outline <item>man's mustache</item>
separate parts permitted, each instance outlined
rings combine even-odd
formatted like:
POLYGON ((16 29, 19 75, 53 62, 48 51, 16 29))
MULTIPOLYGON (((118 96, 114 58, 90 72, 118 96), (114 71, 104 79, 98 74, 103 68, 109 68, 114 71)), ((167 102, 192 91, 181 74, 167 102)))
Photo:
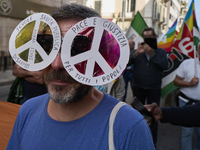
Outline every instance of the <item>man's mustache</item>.
POLYGON ((77 82, 65 71, 56 71, 54 70, 50 72, 46 77, 46 79, 47 81, 52 80, 61 80, 67 82, 77 82))

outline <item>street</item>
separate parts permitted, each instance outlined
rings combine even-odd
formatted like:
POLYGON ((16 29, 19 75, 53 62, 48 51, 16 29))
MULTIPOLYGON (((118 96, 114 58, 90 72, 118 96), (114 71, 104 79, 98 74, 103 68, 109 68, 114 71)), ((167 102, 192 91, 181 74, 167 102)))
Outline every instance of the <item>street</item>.
POLYGON ((7 85, 0 86, 0 100, 2 101, 6 101, 10 90, 11 84, 7 85))

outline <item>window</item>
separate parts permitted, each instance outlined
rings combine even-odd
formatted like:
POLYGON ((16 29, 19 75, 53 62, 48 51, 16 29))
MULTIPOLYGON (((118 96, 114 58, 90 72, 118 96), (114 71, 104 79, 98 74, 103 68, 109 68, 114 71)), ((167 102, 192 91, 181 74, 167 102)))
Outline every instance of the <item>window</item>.
POLYGON ((155 0, 154 2, 153 6, 154 4, 153 13, 153 18, 156 18, 157 14, 157 2, 155 0))
POLYGON ((177 19, 171 14, 169 15, 169 19, 173 22, 177 19))
POLYGON ((163 24, 162 29, 163 30, 165 30, 165 26, 163 24))
POLYGON ((131 12, 135 11, 135 6, 136 0, 131 0, 131 12))
POLYGON ((101 1, 95 1, 94 9, 100 14, 101 14, 101 1))
POLYGON ((126 12, 131 12, 135 11, 135 6, 136 0, 126 0, 126 8, 127 8, 126 12))
POLYGON ((163 16, 165 16, 165 8, 163 8, 163 16))

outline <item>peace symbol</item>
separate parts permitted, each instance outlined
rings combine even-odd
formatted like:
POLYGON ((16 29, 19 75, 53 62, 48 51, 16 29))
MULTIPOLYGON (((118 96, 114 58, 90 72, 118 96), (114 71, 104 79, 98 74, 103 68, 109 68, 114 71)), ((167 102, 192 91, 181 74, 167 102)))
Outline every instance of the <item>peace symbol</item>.
MULTIPOLYGON (((84 84, 91 85, 99 85, 106 84, 118 78, 122 73, 125 68, 129 58, 129 49, 128 42, 120 28, 117 25, 110 21, 105 19, 96 17, 91 17, 93 18, 88 18, 79 22, 69 29, 65 35, 64 38, 61 51, 61 58, 64 66, 67 72, 76 80, 84 84), (111 35, 114 37, 118 44, 118 51, 120 51, 120 56, 116 65, 113 67, 110 66, 107 61, 102 55, 99 50, 100 44, 101 46, 101 41, 102 37, 105 32, 104 31, 110 32, 107 34, 109 35, 113 34, 111 35), (85 51, 74 56, 72 53, 71 47, 73 46, 73 43, 75 36, 76 38, 78 33, 80 36, 80 32, 76 31, 76 30, 81 28, 83 30, 89 28, 89 27, 93 27, 94 29, 94 33, 92 42, 91 47, 89 50, 85 51), (103 74, 96 76, 94 76, 94 72, 95 62, 103 70, 103 74), (84 73, 75 67, 75 65, 83 62, 86 61, 86 65, 84 73), (113 32, 109 31, 108 25, 115 29, 116 32, 112 31, 113 32), (123 38, 123 43, 122 45, 122 40, 120 42, 119 37, 122 39, 123 38)), ((114 49, 114 45, 110 45, 111 44, 107 43, 107 47, 113 47, 114 49)))
MULTIPOLYGON (((11 56, 16 63, 23 68, 30 71, 36 71, 41 70, 48 66, 54 60, 56 56, 59 51, 61 42, 60 36, 60 32, 59 27, 56 22, 50 15, 43 13, 38 13, 32 15, 28 17, 18 24, 18 25, 13 32, 10 39, 9 44, 9 49, 11 56), (52 44, 53 44, 51 52, 48 55, 42 47, 37 41, 37 37, 41 22, 43 22, 47 24, 50 28, 52 32, 53 39, 52 44), (31 29, 26 29, 27 25, 35 22, 32 32, 30 40, 24 44, 19 46, 20 47, 16 47, 17 43, 16 44, 16 39, 19 38, 20 34, 18 36, 18 34, 21 30, 22 32, 31 29), (26 61, 20 54, 28 50, 28 56, 26 61), (40 55, 41 60, 38 62, 36 57, 36 53, 40 55)), ((25 40, 26 39, 22 37, 21 39, 25 40)))

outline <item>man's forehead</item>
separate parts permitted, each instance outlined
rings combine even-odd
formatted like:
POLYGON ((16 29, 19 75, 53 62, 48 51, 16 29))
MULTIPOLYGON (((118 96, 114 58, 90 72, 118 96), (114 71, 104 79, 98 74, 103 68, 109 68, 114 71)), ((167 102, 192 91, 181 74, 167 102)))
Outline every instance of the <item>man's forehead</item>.
MULTIPOLYGON (((75 19, 71 19, 63 20, 65 19, 61 20, 58 20, 57 23, 59 27, 59 30, 65 34, 72 26, 81 20, 82 19, 79 20, 75 19)), ((52 32, 50 26, 46 25, 48 26, 44 28, 45 32, 45 34, 52 34, 52 32)))
POLYGON ((70 18, 72 19, 66 19, 57 21, 57 23, 60 29, 61 33, 61 34, 65 34, 71 27, 83 19, 76 19, 70 18))
POLYGON ((142 34, 147 35, 153 35, 153 32, 151 31, 144 31, 144 33, 142 34))

